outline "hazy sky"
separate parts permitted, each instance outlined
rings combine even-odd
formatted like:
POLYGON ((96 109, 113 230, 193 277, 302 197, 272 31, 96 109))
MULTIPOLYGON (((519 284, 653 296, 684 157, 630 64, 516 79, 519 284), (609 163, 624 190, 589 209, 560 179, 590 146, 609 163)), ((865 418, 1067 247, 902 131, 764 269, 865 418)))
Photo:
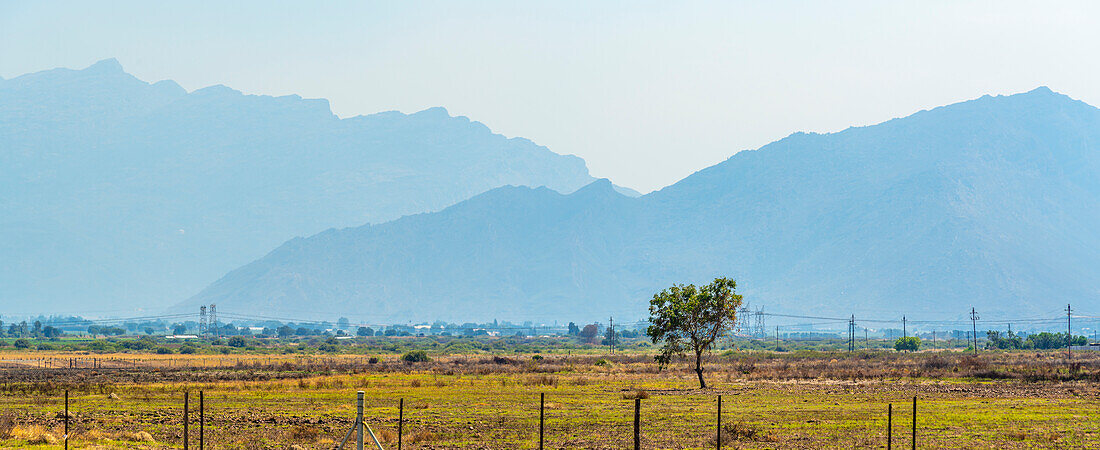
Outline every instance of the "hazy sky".
POLYGON ((482 122, 504 135, 527 137, 556 151, 585 157, 593 174, 644 191, 659 188, 743 149, 755 148, 796 131, 837 131, 852 125, 864 125, 988 93, 1014 93, 1043 85, 1100 106, 1100 2, 926 1, 733 2, 606 1, 548 2, 305 2, 277 5, 273 1, 188 2, 9 2, 0 0, 0 77, 57 67, 81 68, 103 58, 116 57, 128 71, 148 81, 172 78, 189 90, 222 83, 248 93, 328 98, 341 118, 393 109, 411 112, 437 105, 482 122))

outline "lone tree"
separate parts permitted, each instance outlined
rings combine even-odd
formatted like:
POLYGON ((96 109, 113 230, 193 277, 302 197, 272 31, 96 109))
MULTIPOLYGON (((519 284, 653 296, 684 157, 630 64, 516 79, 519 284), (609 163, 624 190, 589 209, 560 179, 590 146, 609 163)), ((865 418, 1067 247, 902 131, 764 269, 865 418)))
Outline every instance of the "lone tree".
POLYGON ((589 324, 584 326, 582 330, 579 332, 579 336, 583 338, 586 343, 594 343, 595 339, 598 334, 598 326, 595 324, 589 324))
POLYGON ((717 278, 711 284, 700 287, 692 285, 675 285, 656 294, 650 302, 650 325, 646 332, 654 344, 663 343, 660 354, 655 358, 661 368, 667 366, 674 355, 684 355, 690 350, 695 356, 695 369, 701 389, 707 388, 703 375, 702 356, 722 334, 731 328, 736 322, 736 311, 742 303, 742 296, 735 294, 736 281, 725 278, 717 278))
POLYGON ((913 336, 907 337, 901 337, 897 339, 894 346, 897 351, 918 351, 921 344, 921 341, 919 337, 913 336))

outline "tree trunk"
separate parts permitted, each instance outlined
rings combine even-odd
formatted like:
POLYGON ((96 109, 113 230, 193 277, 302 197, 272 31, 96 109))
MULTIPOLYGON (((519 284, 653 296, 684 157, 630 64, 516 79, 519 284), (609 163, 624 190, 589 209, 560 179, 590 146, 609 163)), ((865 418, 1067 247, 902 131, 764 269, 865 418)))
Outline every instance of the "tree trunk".
POLYGON ((701 356, 701 352, 696 352, 695 371, 697 374, 698 380, 700 385, 700 389, 705 389, 706 385, 705 381, 703 377, 703 369, 701 363, 702 363, 701 356))

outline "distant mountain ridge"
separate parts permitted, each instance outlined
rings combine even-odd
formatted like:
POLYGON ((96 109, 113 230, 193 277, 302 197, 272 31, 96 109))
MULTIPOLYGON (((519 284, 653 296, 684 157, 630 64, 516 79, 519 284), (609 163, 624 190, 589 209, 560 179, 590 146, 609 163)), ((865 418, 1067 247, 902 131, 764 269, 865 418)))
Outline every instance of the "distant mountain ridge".
POLYGON ((191 295, 226 271, 259 257, 286 239, 313 234, 332 227, 384 222, 406 215, 438 210, 496 187, 508 185, 542 186, 569 193, 593 181, 582 158, 555 153, 526 139, 501 137, 480 123, 434 108, 412 114, 390 112, 340 119, 331 112, 327 100, 247 95, 220 85, 188 92, 171 80, 149 84, 126 73, 116 60, 104 60, 83 70, 55 69, 0 81, 0 217, 0 303, 26 306, 40 312, 124 309, 163 306, 191 295))
POLYGON ((982 98, 913 114, 908 117, 829 134, 797 133, 756 150, 738 152, 724 162, 702 170, 673 185, 636 199, 618 195, 602 180, 570 195, 517 187, 499 188, 432 214, 417 215, 384 224, 330 231, 291 242, 225 276, 179 307, 213 302, 226 309, 279 311, 306 304, 318 311, 356 311, 379 320, 600 319, 610 314, 627 319, 643 317, 651 293, 676 282, 705 282, 718 275, 734 277, 750 303, 770 310, 822 314, 927 317, 960 316, 973 305, 994 317, 1021 317, 1048 314, 1069 303, 1089 311, 1100 304, 1100 110, 1044 88, 1021 94, 982 98))

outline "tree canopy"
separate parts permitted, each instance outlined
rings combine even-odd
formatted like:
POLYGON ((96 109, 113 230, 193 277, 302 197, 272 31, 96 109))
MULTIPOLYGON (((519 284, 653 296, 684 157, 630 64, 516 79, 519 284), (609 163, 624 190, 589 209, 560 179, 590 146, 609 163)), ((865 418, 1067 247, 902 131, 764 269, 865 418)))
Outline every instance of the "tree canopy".
POLYGON ((714 342, 731 328, 736 322, 736 313, 743 297, 735 293, 736 281, 726 278, 717 278, 710 284, 700 287, 692 285, 674 285, 656 294, 650 302, 650 325, 646 332, 654 344, 662 344, 661 353, 655 358, 662 368, 668 364, 674 355, 686 355, 690 350, 695 356, 694 368, 701 388, 707 387, 703 376, 702 355, 710 349, 714 342))
POLYGON ((908 337, 899 337, 895 342, 894 348, 898 351, 918 351, 921 344, 921 338, 914 336, 910 336, 908 337))

